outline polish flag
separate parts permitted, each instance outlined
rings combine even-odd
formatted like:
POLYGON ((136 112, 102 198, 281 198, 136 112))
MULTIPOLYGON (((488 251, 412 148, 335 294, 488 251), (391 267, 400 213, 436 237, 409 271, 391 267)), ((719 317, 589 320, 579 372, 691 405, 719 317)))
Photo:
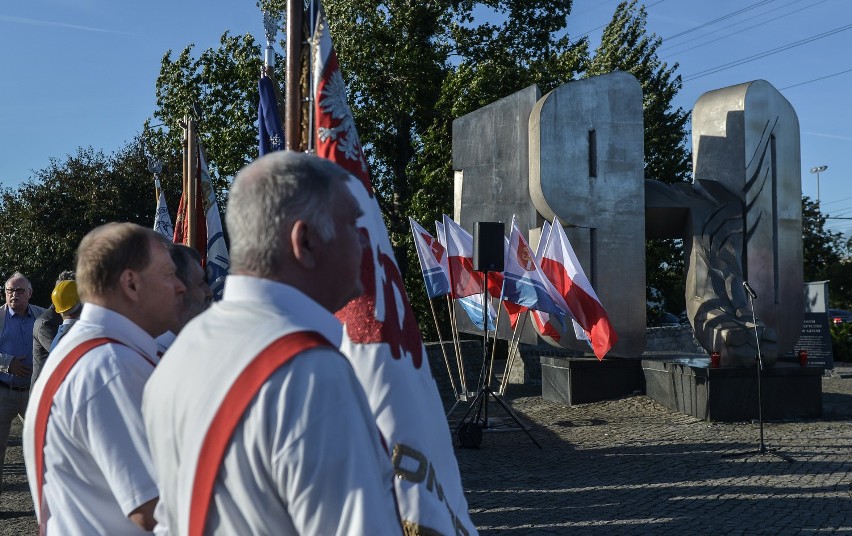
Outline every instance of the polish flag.
POLYGON ((543 269, 552 283, 564 298, 572 315, 590 341, 593 350, 598 359, 602 359, 611 348, 617 343, 618 337, 599 299, 583 271, 574 251, 568 240, 564 230, 558 220, 554 219, 550 240, 545 247, 541 263, 543 269))

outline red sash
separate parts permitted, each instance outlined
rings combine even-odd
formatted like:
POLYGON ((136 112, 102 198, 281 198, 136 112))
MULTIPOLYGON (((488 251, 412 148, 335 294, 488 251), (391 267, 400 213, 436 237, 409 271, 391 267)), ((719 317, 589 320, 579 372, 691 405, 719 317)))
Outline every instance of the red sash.
POLYGON ((322 335, 311 331, 301 331, 286 335, 274 341, 257 355, 232 384, 216 413, 201 445, 191 495, 188 536, 201 536, 204 532, 212 498, 214 485, 225 453, 235 429, 240 422, 247 407, 272 374, 296 355, 306 350, 320 346, 332 346, 322 335))
POLYGON ((44 448, 48 421, 54 396, 73 367, 86 353, 95 348, 106 344, 119 342, 110 338, 102 337, 85 341, 74 348, 56 368, 47 380, 38 403, 34 427, 34 444, 35 468, 37 495, 37 506, 40 510, 40 532, 43 532, 47 512, 42 493, 44 474, 44 448))

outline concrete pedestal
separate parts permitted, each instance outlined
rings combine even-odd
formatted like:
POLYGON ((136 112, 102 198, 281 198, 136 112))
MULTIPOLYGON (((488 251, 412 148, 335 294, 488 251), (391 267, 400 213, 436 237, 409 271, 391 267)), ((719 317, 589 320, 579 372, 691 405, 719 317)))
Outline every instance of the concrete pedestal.
MULTIPOLYGON (((710 421, 736 422, 758 418, 758 396, 757 373, 755 368, 709 368, 709 357, 677 360, 642 360, 641 364, 644 375, 647 395, 670 409, 710 421)), ((822 415, 822 368, 808 367, 779 362, 774 366, 763 369, 761 380, 763 421, 795 418, 816 418, 822 415)))
POLYGON ((542 397, 546 400, 570 406, 577 404, 589 403, 626 396, 643 389, 643 380, 640 359, 606 359, 599 361, 595 358, 540 357, 541 367, 542 397))

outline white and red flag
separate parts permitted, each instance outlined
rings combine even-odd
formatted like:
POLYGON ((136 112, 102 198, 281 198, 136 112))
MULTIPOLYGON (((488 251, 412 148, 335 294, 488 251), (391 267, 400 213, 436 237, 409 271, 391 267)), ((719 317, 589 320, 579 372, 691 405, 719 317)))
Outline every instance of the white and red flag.
POLYGON ((190 212, 186 192, 182 192, 174 229, 173 241, 177 244, 184 244, 194 248, 200 254, 208 283, 216 300, 220 299, 230 264, 214 188, 207 163, 205 152, 199 139, 197 139, 197 153, 193 156, 196 169, 196 199, 192 201, 195 205, 195 210, 190 212), (196 237, 196 244, 189 244, 189 219, 191 213, 195 213, 196 237))
POLYGON ((346 328, 341 350, 349 359, 365 391, 379 429, 388 443, 396 476, 394 483, 400 515, 406 532, 412 534, 477 534, 470 518, 450 435, 439 394, 431 372, 416 320, 409 302, 372 185, 363 151, 355 127, 324 12, 318 1, 312 7, 316 16, 313 38, 313 82, 317 155, 335 162, 354 175, 348 186, 364 212, 359 222, 367 244, 362 261, 361 274, 364 294, 336 314, 346 328))
POLYGON ((554 218, 550 239, 546 245, 540 264, 550 280, 564 298, 572 315, 587 337, 597 358, 601 360, 617 341, 617 335, 599 299, 585 274, 569 241, 560 223, 554 218))

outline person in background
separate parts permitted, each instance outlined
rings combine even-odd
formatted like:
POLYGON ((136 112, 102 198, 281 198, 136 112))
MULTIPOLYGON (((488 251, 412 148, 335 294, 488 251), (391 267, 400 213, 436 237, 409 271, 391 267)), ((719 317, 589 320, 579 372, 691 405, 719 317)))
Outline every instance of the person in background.
MULTIPOLYGON (((30 395, 33 350, 33 330, 36 320, 45 312, 44 308, 30 304, 33 289, 29 279, 19 272, 15 272, 5 283, 5 293, 6 303, 0 307, 0 462, 5 461, 5 453, 12 422, 16 416, 24 417, 30 395)), ((2 492, 3 469, 0 465, 0 492, 2 492)))
POLYGON ((211 289, 207 282, 205 272, 201 265, 201 256, 194 248, 181 244, 174 244, 171 249, 171 256, 176 268, 176 274, 187 289, 180 306, 181 310, 177 322, 165 333, 157 337, 158 353, 163 354, 175 339, 175 337, 188 322, 209 307, 213 297, 211 289))
POLYGON ((57 332, 51 344, 50 350, 52 351, 62 337, 66 335, 75 322, 79 319, 82 308, 78 294, 77 286, 75 280, 67 280, 58 282, 53 291, 51 297, 52 303, 55 309, 62 316, 62 323, 58 328, 57 332))
POLYGON ((281 151, 268 154, 241 170, 230 190, 226 221, 230 233, 231 275, 226 277, 223 298, 183 328, 144 389, 143 414, 161 494, 156 519, 173 534, 402 534, 395 505, 392 467, 361 386, 350 364, 338 350, 343 334, 334 312, 361 294, 360 267, 364 244, 357 223, 362 211, 347 185, 347 172, 330 161, 300 153, 281 151))
POLYGON ((141 412, 142 390, 158 361, 154 337, 176 323, 185 287, 176 276, 167 241, 155 231, 130 223, 110 223, 93 229, 82 240, 77 249, 76 284, 83 307, 80 318, 50 354, 39 381, 35 384, 24 424, 23 444, 28 480, 41 532, 49 534, 141 534, 154 528, 153 514, 158 495, 141 412))
MULTIPOLYGON (((31 386, 34 385, 46 360, 50 350, 52 342, 62 322, 62 316, 56 312, 55 308, 52 304, 36 319, 33 330, 33 362, 31 378, 31 386)), ((74 278, 74 271, 62 271, 57 279, 57 284, 61 281, 74 278)))

